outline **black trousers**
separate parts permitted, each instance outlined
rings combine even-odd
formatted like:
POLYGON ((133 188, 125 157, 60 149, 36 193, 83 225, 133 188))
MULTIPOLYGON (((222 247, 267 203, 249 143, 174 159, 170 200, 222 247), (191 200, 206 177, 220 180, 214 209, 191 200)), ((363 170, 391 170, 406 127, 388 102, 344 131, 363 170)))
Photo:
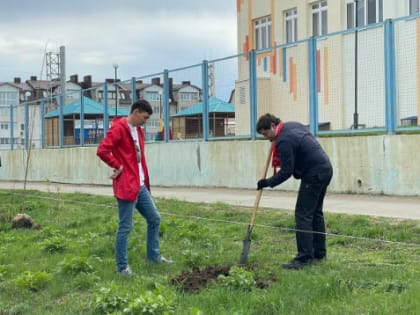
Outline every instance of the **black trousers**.
POLYGON ((302 179, 299 190, 295 211, 296 235, 297 249, 298 253, 296 259, 304 261, 314 258, 322 258, 326 256, 326 248, 325 225, 323 213, 323 202, 327 189, 332 177, 332 169, 318 174, 309 178, 302 179))

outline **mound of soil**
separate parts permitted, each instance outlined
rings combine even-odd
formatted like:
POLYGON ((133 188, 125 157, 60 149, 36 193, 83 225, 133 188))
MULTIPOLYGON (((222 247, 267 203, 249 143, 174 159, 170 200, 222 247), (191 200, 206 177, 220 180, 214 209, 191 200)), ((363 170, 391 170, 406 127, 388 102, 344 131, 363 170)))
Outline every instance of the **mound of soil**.
MULTIPOLYGON (((230 266, 226 265, 208 265, 205 269, 201 270, 197 267, 193 268, 192 271, 186 271, 170 280, 170 284, 178 287, 185 293, 193 293, 198 291, 203 288, 207 287, 208 284, 216 280, 219 275, 229 276, 230 266)), ((255 279, 257 288, 264 289, 268 287, 269 283, 260 279, 255 279)), ((268 282, 274 282, 277 280, 273 278, 268 282)))
POLYGON ((170 282, 171 284, 179 287, 183 292, 190 293, 195 292, 208 285, 212 281, 216 280, 218 276, 222 274, 226 276, 229 274, 230 266, 226 265, 216 266, 218 265, 210 265, 201 271, 198 267, 194 267, 191 271, 186 271, 176 277, 171 279, 170 282))
POLYGON ((12 228, 17 229, 21 228, 34 229, 41 229, 40 225, 36 224, 29 215, 28 215, 24 213, 19 213, 13 218, 12 223, 12 228))

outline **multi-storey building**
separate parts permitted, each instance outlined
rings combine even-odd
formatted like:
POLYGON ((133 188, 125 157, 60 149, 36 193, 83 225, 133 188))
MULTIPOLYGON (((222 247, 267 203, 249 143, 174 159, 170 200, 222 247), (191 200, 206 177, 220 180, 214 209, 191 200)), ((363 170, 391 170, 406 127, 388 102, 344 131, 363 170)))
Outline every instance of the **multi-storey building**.
MULTIPOLYGON (((156 138, 156 134, 160 132, 163 125, 164 115, 164 87, 159 76, 155 78, 152 78, 150 83, 146 83, 139 79, 136 83, 136 99, 143 98, 149 101, 153 108, 153 114, 148 121, 145 127, 146 140, 153 140, 156 138)), ((183 81, 179 84, 173 83, 172 78, 169 78, 169 116, 173 116, 180 111, 190 106, 199 102, 201 97, 201 89, 194 85, 192 85, 190 81, 183 81)), ((131 85, 127 84, 121 86, 126 90, 131 90, 131 85)))
POLYGON ((32 103, 35 99, 47 96, 46 95, 45 81, 37 82, 37 77, 32 77, 23 83, 20 78, 15 78, 13 82, 0 82, 0 149, 21 148, 25 148, 25 137, 31 138, 32 147, 40 147, 40 113, 38 104, 32 103), (27 101, 28 106, 18 106, 19 104, 27 101))
POLYGON ((396 83, 399 123, 408 117, 416 117, 420 111, 420 96, 417 92, 420 78, 420 19, 416 16, 403 22, 395 21, 396 18, 418 14, 420 0, 324 0, 320 1, 308 0, 237 0, 238 52, 246 54, 238 60, 238 78, 235 89, 236 119, 237 134, 249 134, 250 130, 249 52, 256 50, 256 67, 258 116, 266 112, 273 112, 285 120, 298 120, 309 125, 309 102, 316 97, 317 101, 319 121, 332 130, 354 128, 354 114, 358 115, 359 119, 357 127, 373 127, 382 126, 384 122, 386 90, 385 83, 392 79, 387 78, 384 50, 391 49, 388 40, 394 37, 387 33, 390 29, 385 23, 388 19, 395 19, 391 29, 395 32, 395 46, 396 74, 401 80, 396 83), (309 51, 311 38, 315 40, 315 48, 313 56, 309 51), (316 66, 316 73, 310 73, 311 60, 316 66), (316 76, 316 86, 310 86, 312 76, 316 76))
MULTIPOLYGON (((24 82, 19 78, 15 78, 13 82, 0 82, 0 149, 25 148, 25 138, 29 140, 32 148, 38 148, 42 146, 41 138, 42 134, 41 129, 41 100, 44 107, 44 115, 57 109, 60 101, 58 96, 62 94, 59 81, 40 80, 33 76, 24 82)), ((103 104, 105 99, 105 89, 107 93, 108 107, 129 109, 132 103, 132 83, 123 83, 119 80, 107 79, 103 82, 93 82, 90 75, 85 76, 80 83, 77 75, 72 75, 66 83, 65 90, 65 104, 69 104, 81 98, 81 94, 103 104)), ((146 126, 146 134, 147 140, 154 140, 162 125, 164 111, 163 107, 163 85, 159 78, 153 78, 149 84, 139 80, 135 84, 135 95, 134 99, 145 98, 152 104, 154 113, 146 126)), ((174 115, 181 110, 200 101, 201 89, 187 81, 174 85, 170 77, 169 82, 169 100, 170 116, 174 115)))

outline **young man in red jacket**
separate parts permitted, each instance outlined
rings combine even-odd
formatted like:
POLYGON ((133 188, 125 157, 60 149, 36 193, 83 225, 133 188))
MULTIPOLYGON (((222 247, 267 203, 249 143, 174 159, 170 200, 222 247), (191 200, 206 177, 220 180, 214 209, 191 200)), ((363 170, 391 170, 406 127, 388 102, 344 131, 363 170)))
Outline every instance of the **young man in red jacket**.
POLYGON ((117 117, 113 119, 111 127, 106 135, 97 148, 97 156, 114 170, 110 177, 113 181, 113 191, 118 203, 119 221, 115 244, 115 256, 118 273, 131 276, 132 272, 128 264, 128 257, 127 250, 128 236, 132 228, 134 208, 144 217, 147 223, 147 260, 151 262, 165 263, 169 261, 160 255, 159 236, 160 216, 150 193, 149 179, 144 147, 144 133, 142 127, 153 113, 151 105, 145 99, 141 99, 132 104, 130 114, 126 117, 117 117))

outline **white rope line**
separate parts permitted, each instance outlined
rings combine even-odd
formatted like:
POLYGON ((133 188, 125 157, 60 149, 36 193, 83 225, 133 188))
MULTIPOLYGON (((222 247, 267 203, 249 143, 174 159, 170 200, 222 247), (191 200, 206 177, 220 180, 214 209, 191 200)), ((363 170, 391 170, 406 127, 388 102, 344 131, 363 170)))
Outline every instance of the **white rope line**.
MULTIPOLYGON (((253 228, 254 227, 258 227, 275 229, 283 231, 292 232, 297 232, 317 234, 322 234, 327 236, 348 238, 350 239, 384 243, 403 246, 407 246, 416 247, 420 248, 420 244, 387 240, 356 236, 342 234, 323 232, 314 231, 308 230, 302 230, 293 228, 281 227, 274 226, 261 224, 254 224, 253 228)), ((170 216, 184 218, 184 219, 199 220, 222 223, 228 224, 243 225, 249 225, 249 223, 227 220, 203 217, 191 215, 187 215, 177 214, 161 211, 159 211, 160 214, 164 214, 170 216)), ((27 194, 26 197, 30 197, 35 198, 48 200, 52 201, 73 203, 98 207, 107 208, 117 208, 116 204, 115 206, 93 203, 62 199, 58 199, 50 197, 43 196, 39 196, 27 194)), ((12 195, 17 195, 22 196, 22 193, 12 193, 12 195)), ((1 190, 0 193, 4 193, 1 190)))
MULTIPOLYGON (((382 239, 377 239, 365 237, 361 237, 342 234, 331 233, 325 232, 320 232, 308 230, 303 230, 291 228, 273 226, 261 224, 254 224, 254 227, 258 227, 276 229, 284 231, 293 232, 298 232, 316 234, 322 234, 328 236, 349 238, 359 240, 379 242, 398 245, 407 246, 419 247, 420 249, 420 244, 403 242, 386 240, 382 239)), ((190 216, 174 214, 169 213, 165 212, 159 212, 165 214, 169 216, 173 216, 191 219, 199 220, 212 221, 222 223, 242 225, 249 225, 248 223, 233 221, 201 217, 197 216, 190 216)))
MULTIPOLYGON (((30 195, 26 195, 27 197, 29 196, 34 198, 43 199, 47 200, 60 202, 64 203, 65 202, 70 203, 74 203, 83 205, 87 205, 91 206, 109 208, 116 208, 116 205, 113 205, 113 206, 101 204, 93 203, 78 201, 69 200, 63 199, 59 199, 43 196, 30 195)), ((14 195, 18 195, 22 196, 24 194, 13 193, 14 195)))

